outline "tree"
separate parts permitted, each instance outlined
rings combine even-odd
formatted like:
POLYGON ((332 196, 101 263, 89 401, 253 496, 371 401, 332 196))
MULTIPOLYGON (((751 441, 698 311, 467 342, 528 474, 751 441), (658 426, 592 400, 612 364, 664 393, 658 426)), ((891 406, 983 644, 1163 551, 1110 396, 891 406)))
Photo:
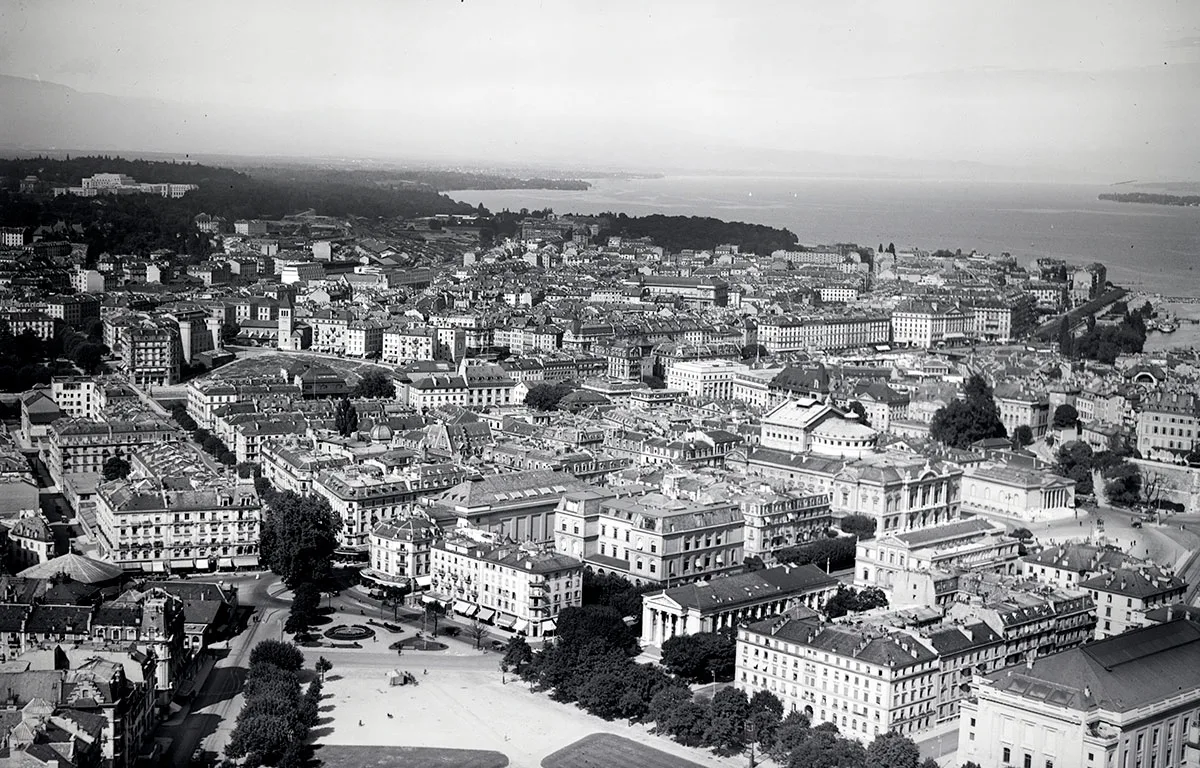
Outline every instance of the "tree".
POLYGON ((666 388, 666 383, 662 377, 651 374, 642 377, 642 383, 646 385, 649 389, 656 390, 661 390, 666 388))
POLYGON ((317 617, 320 605, 320 592, 312 582, 304 581, 296 586, 289 615, 285 625, 285 631, 293 633, 304 633, 314 623, 317 617))
POLYGON ((439 602, 434 601, 425 604, 423 613, 424 619, 427 623, 432 623, 432 637, 438 636, 438 627, 440 618, 445 615, 446 611, 445 607, 439 602))
POLYGON ((372 370, 364 374, 353 391, 353 396, 357 398, 380 399, 394 399, 396 392, 394 381, 382 371, 372 370))
POLYGON ((758 690, 749 700, 749 707, 750 713, 747 723, 753 742, 762 745, 773 745, 783 717, 783 704, 773 693, 763 690, 758 690))
POLYGON ((237 464, 236 469, 239 478, 244 479, 249 479, 254 476, 257 465, 251 462, 242 462, 237 464))
POLYGON ((703 633, 676 635, 662 643, 662 662, 666 668, 679 677, 694 682, 712 681, 714 672, 719 679, 730 679, 734 670, 736 643, 727 632, 703 633))
POLYGON ((358 415, 355 407, 348 398, 344 397, 340 400, 335 411, 335 429, 340 436, 349 437, 357 431, 358 423, 358 415))
POLYGON ((1126 461, 1122 460, 1101 473, 1106 480, 1104 491, 1109 502, 1114 505, 1129 506, 1136 504, 1141 499, 1142 479, 1139 471, 1136 466, 1126 461))
POLYGON ((889 731, 876 737, 867 749, 866 755, 867 761, 873 768, 918 768, 921 759, 919 750, 913 740, 894 731, 889 731))
POLYGON ((1022 424, 1015 429, 1013 435, 1013 443, 1015 448, 1023 448, 1034 443, 1034 436, 1030 426, 1022 424))
POLYGON ((936 759, 929 757, 921 761, 918 768, 940 768, 940 767, 936 759))
POLYGON ((835 594, 825 603, 824 610, 827 617, 831 619, 840 617, 850 613, 858 612, 880 607, 886 607, 888 603, 885 592, 878 588, 865 588, 861 592, 851 587, 841 585, 835 594))
POLYGON ((1057 429, 1064 429, 1076 427, 1079 422, 1079 415, 1077 410, 1072 404, 1063 404, 1055 409, 1052 421, 1053 427, 1057 429))
POLYGON ((674 707, 667 716, 665 722, 661 723, 659 727, 680 743, 686 746, 702 746, 705 742, 705 735, 708 729, 708 720, 709 710, 689 699, 674 707))
POLYGON ((303 653, 293 643, 269 639, 260 642, 252 649, 249 660, 251 666, 258 664, 268 664, 283 670, 295 672, 302 668, 304 660, 303 653))
POLYGON ((581 647, 589 640, 598 640, 608 647, 615 648, 631 656, 638 652, 638 638, 624 621, 620 613, 610 606, 598 606, 584 605, 562 609, 556 621, 557 625, 558 645, 581 647))
POLYGON ((810 563, 831 570, 836 570, 853 567, 856 555, 856 537, 850 536, 827 539, 819 539, 808 543, 781 548, 776 553, 776 557, 782 562, 801 565, 810 563))
POLYGON ((333 665, 329 660, 322 656, 318 660, 315 665, 315 671, 319 674, 319 679, 324 680, 327 673, 333 669, 333 665))
POLYGON ((103 466, 103 477, 105 481, 111 481, 125 478, 130 474, 131 468, 129 462, 118 456, 114 456, 106 461, 103 466))
POLYGON ((748 360, 757 359, 770 356, 769 350, 762 344, 755 343, 744 345, 741 349, 741 359, 748 360))
POLYGON ((524 636, 520 635, 514 635, 507 644, 501 662, 501 669, 520 673, 524 667, 532 661, 533 653, 524 636))
POLYGON ((863 514, 855 513, 844 516, 840 522, 840 527, 843 532, 855 535, 861 540, 868 540, 874 537, 877 525, 875 518, 863 514))
POLYGON ((794 709, 784 717, 778 726, 773 744, 770 751, 777 761, 781 761, 809 738, 811 725, 810 718, 803 712, 794 709))
POLYGON ((727 756, 739 753, 745 748, 746 724, 750 714, 749 702, 744 691, 732 687, 720 689, 713 697, 708 725, 704 733, 704 742, 720 755, 727 756))
POLYGON ((979 440, 1005 436, 1007 431, 1000 419, 999 414, 994 402, 978 400, 960 401, 956 400, 936 412, 930 426, 930 433, 933 438, 951 447, 964 448, 979 440))
POLYGON ((271 495, 268 501, 266 514, 261 524, 260 553, 264 562, 293 590, 302 582, 321 583, 332 575, 331 564, 337 544, 337 535, 342 525, 340 516, 335 515, 326 499, 319 496, 302 496, 289 491, 271 495))
POLYGON ((1095 467, 1095 456, 1090 446, 1081 441, 1072 441, 1061 445, 1056 455, 1057 461, 1055 468, 1056 474, 1073 479, 1076 483, 1076 491, 1080 494, 1089 494, 1093 492, 1093 481, 1092 474, 1095 467))
POLYGON ((870 422, 865 408, 859 400, 851 401, 848 407, 849 411, 857 415, 861 423, 867 426, 870 426, 870 422))
POLYGON ((467 634, 474 642, 475 649, 480 649, 483 639, 487 633, 487 627, 475 617, 467 629, 467 634))
POLYGON ((653 694, 650 700, 646 715, 648 719, 657 723, 660 730, 665 731, 666 723, 676 708, 685 703, 693 700, 693 695, 690 689, 683 684, 675 682, 664 686, 653 694))
POLYGON ((544 383, 532 385, 528 391, 524 400, 524 404, 542 411, 554 411, 562 399, 574 391, 573 387, 564 383, 544 383))
POLYGON ((973 761, 969 761, 965 763, 959 768, 982 768, 979 764, 973 761))
POLYGON ((1070 357, 1073 351, 1073 337, 1071 331, 1071 323, 1068 315, 1063 315, 1060 320, 1058 330, 1058 340, 1059 352, 1065 357, 1070 357))
POLYGON ((792 751, 788 764, 789 768, 862 768, 866 761, 864 748, 857 741, 841 738, 835 728, 826 728, 826 723, 810 731, 810 737, 792 751))

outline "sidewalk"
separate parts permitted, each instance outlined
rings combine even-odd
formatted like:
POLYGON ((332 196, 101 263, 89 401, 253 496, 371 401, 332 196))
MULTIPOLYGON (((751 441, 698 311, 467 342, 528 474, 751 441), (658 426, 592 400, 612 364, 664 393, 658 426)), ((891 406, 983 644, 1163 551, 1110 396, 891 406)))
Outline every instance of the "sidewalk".
POLYGON ((203 689, 209 676, 216 664, 216 657, 207 654, 200 662, 199 667, 190 679, 180 685, 180 689, 186 688, 189 684, 192 692, 192 698, 175 714, 161 722, 159 726, 176 726, 182 724, 190 714, 192 708, 196 698, 203 689))

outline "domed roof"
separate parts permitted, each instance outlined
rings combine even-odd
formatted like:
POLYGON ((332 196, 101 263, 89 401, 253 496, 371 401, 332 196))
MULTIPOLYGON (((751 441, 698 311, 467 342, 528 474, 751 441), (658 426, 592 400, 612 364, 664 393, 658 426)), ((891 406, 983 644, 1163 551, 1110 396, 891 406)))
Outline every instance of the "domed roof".
POLYGON ((860 422, 830 418, 810 432, 813 437, 860 440, 869 439, 877 435, 876 431, 860 422))
POLYGON ((385 423, 377 423, 370 430, 369 436, 372 441, 390 441, 392 437, 392 429, 385 423))
POLYGON ((91 584, 117 579, 123 574, 123 570, 118 566, 72 553, 69 553, 25 569, 17 575, 26 578, 49 579, 61 574, 67 575, 74 581, 91 584))

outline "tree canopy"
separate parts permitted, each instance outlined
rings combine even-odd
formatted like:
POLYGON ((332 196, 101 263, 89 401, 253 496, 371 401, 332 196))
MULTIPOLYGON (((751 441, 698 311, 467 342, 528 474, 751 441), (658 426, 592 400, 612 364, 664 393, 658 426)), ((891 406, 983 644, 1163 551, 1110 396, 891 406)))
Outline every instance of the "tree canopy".
POLYGON ((114 456, 107 460, 103 466, 103 477, 105 481, 110 481, 127 478, 131 470, 129 462, 118 456, 114 456))
POLYGON ((261 525, 260 542, 260 553, 263 560, 292 590, 305 581, 316 583, 330 578, 332 557, 337 545, 337 536, 342 527, 341 518, 334 514, 327 500, 320 496, 303 496, 290 491, 271 495, 267 502, 267 510, 261 525))
POLYGON ((967 381, 964 387, 965 399, 953 401, 935 413, 930 428, 930 433, 933 438, 951 447, 964 448, 979 440, 1006 436, 1007 431, 1000 419, 999 410, 995 403, 990 385, 978 374, 974 374, 967 381))
POLYGON ((339 402, 335 410, 335 429, 340 436, 347 437, 353 435, 358 426, 358 417, 357 410, 347 397, 343 397, 339 402))
POLYGON ((357 398, 378 399, 394 399, 396 393, 395 384, 391 377, 379 370, 371 370, 362 375, 352 394, 357 398))
POLYGON ((1054 428, 1059 429, 1070 428, 1078 426, 1079 422, 1079 415, 1077 409, 1072 405, 1068 403, 1059 406, 1055 409, 1052 420, 1052 424, 1054 428))
POLYGON ((524 400, 524 404, 542 411, 554 411, 562 399, 573 392, 574 388, 568 384, 560 382, 558 383, 542 383, 531 386, 527 392, 524 400))
POLYGON ((706 632, 702 633, 675 635, 662 643, 662 662, 674 675, 692 682, 706 682, 714 679, 727 680, 732 679, 734 670, 736 643, 732 636, 725 632, 706 632))

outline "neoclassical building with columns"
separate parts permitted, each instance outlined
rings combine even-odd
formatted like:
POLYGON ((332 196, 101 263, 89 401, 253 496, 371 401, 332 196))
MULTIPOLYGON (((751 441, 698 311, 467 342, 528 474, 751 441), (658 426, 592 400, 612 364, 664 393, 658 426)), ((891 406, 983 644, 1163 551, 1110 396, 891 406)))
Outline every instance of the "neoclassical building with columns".
POLYGON ((781 614, 798 604, 817 611, 837 590, 840 582, 816 566, 810 565, 784 565, 737 575, 714 578, 681 585, 642 597, 642 644, 661 647, 662 643, 676 635, 700 633, 735 628, 743 621, 753 621, 781 614))

